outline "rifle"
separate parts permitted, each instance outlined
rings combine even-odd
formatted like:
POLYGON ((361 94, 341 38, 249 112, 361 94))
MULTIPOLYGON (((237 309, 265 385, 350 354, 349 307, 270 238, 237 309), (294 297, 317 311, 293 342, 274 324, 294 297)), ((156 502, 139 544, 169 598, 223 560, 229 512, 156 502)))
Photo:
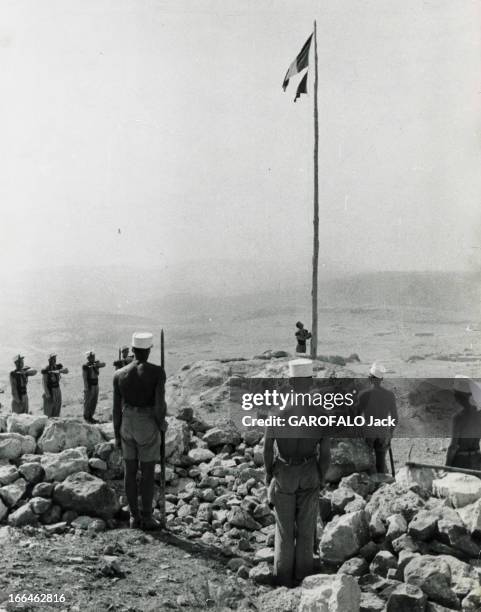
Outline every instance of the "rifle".
POLYGON ((395 471, 393 455, 391 444, 389 444, 389 455, 391 468, 392 476, 395 477, 395 471))
MULTIPOLYGON (((166 516, 165 493, 165 487, 166 483, 165 478, 165 465, 166 461, 165 454, 165 431, 160 432, 161 436, 160 459, 161 472, 160 477, 160 500, 159 504, 160 508, 160 524, 162 529, 164 529, 166 525, 166 516)), ((165 371, 164 335, 163 328, 161 329, 160 344, 160 348, 161 368, 165 371)))

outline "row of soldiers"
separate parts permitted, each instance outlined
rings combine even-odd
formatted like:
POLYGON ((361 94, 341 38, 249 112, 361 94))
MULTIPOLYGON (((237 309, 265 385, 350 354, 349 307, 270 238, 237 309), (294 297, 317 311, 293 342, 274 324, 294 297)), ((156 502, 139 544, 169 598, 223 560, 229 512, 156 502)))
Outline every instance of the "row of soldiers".
MULTIPOLYGON (((53 352, 48 356, 48 365, 41 370, 43 389, 43 411, 48 418, 61 416, 62 396, 60 384, 61 376, 69 373, 69 369, 57 361, 57 353, 53 352)), ((99 398, 99 379, 100 369, 107 365, 103 362, 97 359, 94 351, 89 349, 86 353, 86 361, 82 366, 82 373, 84 385, 84 418, 86 422, 93 423, 97 422, 94 416, 99 398)), ((25 357, 18 353, 14 358, 15 369, 10 372, 10 382, 12 398, 12 413, 29 413, 28 383, 29 378, 38 374, 36 369, 25 365, 25 357)), ((134 357, 130 353, 130 347, 126 345, 119 349, 118 359, 113 362, 114 369, 118 370, 131 363, 134 357)))

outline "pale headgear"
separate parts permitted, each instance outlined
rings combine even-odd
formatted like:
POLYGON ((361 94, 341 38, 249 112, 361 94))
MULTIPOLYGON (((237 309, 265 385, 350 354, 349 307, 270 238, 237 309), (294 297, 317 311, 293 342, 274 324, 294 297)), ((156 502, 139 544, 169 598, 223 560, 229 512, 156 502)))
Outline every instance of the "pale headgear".
POLYGON ((294 378, 313 377, 313 362, 308 359, 297 359, 289 361, 289 378, 294 378))
POLYGON ((467 394, 471 394, 472 390, 471 386, 472 382, 468 376, 458 374, 455 377, 453 383, 453 390, 459 392, 467 394))
POLYGON ((146 332, 134 332, 132 338, 132 347, 138 349, 148 349, 152 348, 153 344, 153 334, 146 332))
POLYGON ((386 372, 386 371, 385 367, 380 364, 374 363, 373 363, 369 371, 370 375, 374 377, 379 379, 383 379, 386 372))

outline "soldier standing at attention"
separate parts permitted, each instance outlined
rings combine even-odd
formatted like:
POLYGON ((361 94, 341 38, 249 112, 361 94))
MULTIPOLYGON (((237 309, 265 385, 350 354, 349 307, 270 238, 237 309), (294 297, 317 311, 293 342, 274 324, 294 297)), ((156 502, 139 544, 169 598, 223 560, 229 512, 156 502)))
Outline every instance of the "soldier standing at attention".
POLYGON ((114 361, 113 365, 116 370, 120 369, 125 366, 132 362, 134 358, 133 355, 129 355, 130 347, 126 345, 119 348, 119 356, 118 360, 114 361))
POLYGON ((296 324, 298 331, 296 331, 295 335, 297 339, 296 353, 306 354, 306 341, 312 337, 311 333, 305 328, 302 322, 298 321, 296 324))
POLYGON ((51 353, 49 356, 48 366, 41 370, 44 391, 43 398, 43 407, 44 413, 48 418, 60 416, 60 412, 62 403, 62 398, 60 386, 60 379, 62 374, 68 374, 68 369, 64 368, 62 364, 56 362, 57 357, 57 353, 51 353))
MULTIPOLYGON (((358 397, 357 408, 358 414, 364 416, 367 424, 373 419, 385 419, 390 416, 393 418, 397 426, 398 416, 395 396, 393 392, 381 386, 386 370, 382 365, 374 363, 370 369, 369 380, 372 388, 361 391, 358 397)), ((371 435, 366 437, 367 444, 373 449, 375 454, 376 470, 379 473, 387 473, 386 454, 390 447, 391 441, 395 427, 383 426, 365 428, 365 432, 370 430, 371 435)))
POLYGON ((480 449, 481 429, 481 413, 478 408, 474 403, 472 396, 474 382, 467 377, 460 375, 456 375, 454 382, 454 396, 461 409, 457 412, 453 418, 451 440, 447 453, 446 464, 448 466, 457 467, 467 469, 481 470, 481 453, 480 449))
POLYGON ((94 351, 91 350, 86 352, 87 362, 82 366, 82 370, 84 385, 84 418, 86 422, 93 424, 99 422, 93 418, 97 406, 99 391, 98 381, 99 381, 99 369, 105 367, 106 363, 96 360, 94 351))
POLYGON ((116 446, 121 449, 124 461, 125 489, 130 511, 130 528, 141 528, 145 530, 159 529, 159 525, 152 515, 152 506, 154 490, 154 475, 155 463, 160 460, 160 431, 166 431, 165 373, 162 367, 148 362, 153 338, 152 333, 138 332, 133 334, 132 343, 134 358, 132 362, 115 373, 113 384, 113 421, 116 446), (137 473, 140 465, 141 474, 140 485, 142 513, 139 513, 138 500, 137 473))
POLYGON ((27 391, 28 377, 33 376, 37 373, 37 370, 24 366, 24 357, 19 354, 15 356, 14 361, 16 368, 10 374, 10 380, 12 396, 12 412, 17 413, 29 413, 29 403, 27 391))
MULTIPOLYGON (((330 441, 328 437, 321 437, 321 432, 313 428, 303 436, 298 427, 287 426, 267 428, 265 433, 264 456, 269 503, 273 505, 276 523, 274 561, 274 576, 277 584, 289 587, 295 586, 314 571, 313 543, 315 536, 319 506, 319 493, 330 463, 330 441), (278 450, 275 455, 274 443, 278 450)), ((292 389, 298 394, 308 394, 312 385, 313 366, 312 361, 305 359, 296 359, 289 363, 289 381, 292 389)), ((287 406, 283 413, 287 424, 289 415, 301 415, 305 413, 304 406, 287 406)))

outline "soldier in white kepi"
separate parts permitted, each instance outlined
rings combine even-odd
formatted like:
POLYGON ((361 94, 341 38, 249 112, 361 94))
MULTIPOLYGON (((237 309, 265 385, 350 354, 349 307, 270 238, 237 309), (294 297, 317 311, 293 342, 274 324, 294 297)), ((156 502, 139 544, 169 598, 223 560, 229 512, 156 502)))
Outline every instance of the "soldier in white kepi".
POLYGON ((163 367, 147 362, 153 343, 153 334, 145 332, 135 332, 132 338, 133 361, 116 372, 114 376, 113 421, 116 446, 121 449, 124 461, 125 489, 130 511, 130 527, 148 530, 158 529, 159 525, 152 515, 152 506, 154 490, 154 477, 155 463, 160 461, 161 431, 166 431, 165 374, 163 367), (139 467, 141 472, 140 487, 142 510, 139 512, 138 499, 137 474, 139 467))
POLYGON ((17 413, 29 413, 29 404, 27 391, 28 377, 33 376, 37 373, 37 370, 24 366, 24 356, 19 354, 14 357, 15 369, 10 374, 10 379, 12 398, 12 412, 17 413))
POLYGON ((446 465, 466 469, 481 470, 481 453, 480 449, 481 429, 481 415, 480 408, 477 404, 479 394, 479 388, 476 382, 463 375, 456 375, 452 385, 455 399, 460 408, 453 418, 452 424, 451 441, 447 452, 446 465))
POLYGON ((57 363, 57 353, 51 353, 48 359, 48 363, 47 367, 41 370, 44 391, 43 398, 43 406, 44 414, 48 417, 59 417, 62 404, 62 397, 60 385, 61 375, 70 372, 61 363, 57 363))
MULTIPOLYGON (((313 548, 319 508, 319 495, 330 461, 330 441, 328 437, 323 437, 319 429, 301 433, 297 427, 268 427, 265 433, 264 458, 268 491, 268 501, 273 505, 276 523, 274 561, 274 577, 277 584, 291 587, 300 583, 302 579, 314 571, 314 559, 313 548)), ((312 386, 313 362, 306 359, 297 359, 289 362, 289 382, 295 393, 308 394, 312 386)), ((286 407, 282 414, 287 424, 289 415, 302 415, 305 409, 303 405, 286 407)))

